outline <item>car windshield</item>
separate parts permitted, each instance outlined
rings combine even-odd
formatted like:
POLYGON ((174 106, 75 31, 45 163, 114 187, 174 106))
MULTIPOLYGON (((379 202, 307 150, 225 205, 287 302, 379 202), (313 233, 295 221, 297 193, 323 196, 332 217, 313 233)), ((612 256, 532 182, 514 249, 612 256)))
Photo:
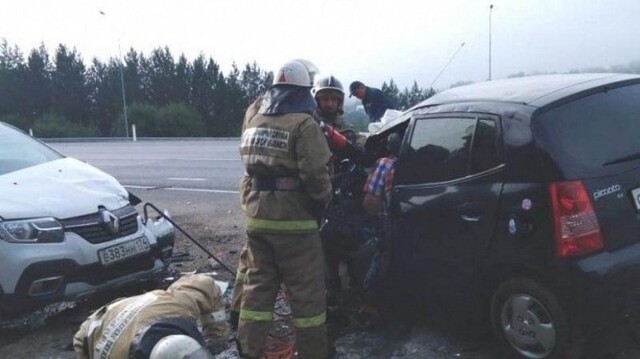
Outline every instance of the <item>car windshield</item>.
POLYGON ((0 123, 0 176, 26 168, 55 160, 62 158, 64 157, 38 141, 19 131, 9 126, 0 123))

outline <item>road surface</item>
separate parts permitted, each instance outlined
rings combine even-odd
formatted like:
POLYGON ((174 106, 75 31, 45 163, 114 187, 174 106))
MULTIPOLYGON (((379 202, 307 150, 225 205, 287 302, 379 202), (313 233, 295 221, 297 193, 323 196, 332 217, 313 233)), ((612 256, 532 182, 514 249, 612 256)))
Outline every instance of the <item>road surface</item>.
POLYGON ((238 152, 239 140, 231 139, 214 139, 210 140, 176 141, 101 142, 65 143, 53 143, 49 145, 67 156, 82 160, 114 176, 126 187, 136 189, 156 188, 177 192, 236 194, 239 180, 243 173, 243 166, 238 152))

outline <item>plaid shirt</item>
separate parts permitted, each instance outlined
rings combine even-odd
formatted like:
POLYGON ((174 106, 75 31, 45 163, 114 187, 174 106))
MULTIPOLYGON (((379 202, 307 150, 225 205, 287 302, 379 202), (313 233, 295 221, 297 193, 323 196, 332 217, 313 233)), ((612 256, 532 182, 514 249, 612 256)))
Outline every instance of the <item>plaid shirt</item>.
POLYGON ((363 190, 365 193, 369 193, 377 196, 384 193, 382 212, 386 214, 390 201, 396 162, 397 158, 390 156, 381 158, 376 163, 375 170, 369 174, 363 190))

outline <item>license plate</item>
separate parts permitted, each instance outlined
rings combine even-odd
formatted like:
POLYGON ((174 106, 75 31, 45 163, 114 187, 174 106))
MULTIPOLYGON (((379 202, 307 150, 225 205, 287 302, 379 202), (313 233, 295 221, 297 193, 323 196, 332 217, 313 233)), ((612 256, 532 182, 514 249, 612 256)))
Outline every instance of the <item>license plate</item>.
POLYGON ((146 237, 140 237, 127 242, 102 249, 97 252, 100 260, 103 265, 109 265, 149 251, 150 247, 149 243, 146 237))
POLYGON ((635 205, 638 210, 640 210, 640 188, 635 188, 637 189, 632 190, 631 194, 633 198, 635 205))

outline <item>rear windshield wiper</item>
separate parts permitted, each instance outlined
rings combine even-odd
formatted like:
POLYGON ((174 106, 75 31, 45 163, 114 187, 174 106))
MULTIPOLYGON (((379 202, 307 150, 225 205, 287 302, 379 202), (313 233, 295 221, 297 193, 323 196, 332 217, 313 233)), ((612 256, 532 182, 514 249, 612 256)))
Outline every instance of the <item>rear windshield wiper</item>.
POLYGON ((640 152, 625 156, 606 162, 601 166, 605 167, 611 165, 618 164, 631 161, 634 160, 640 159, 640 152))

